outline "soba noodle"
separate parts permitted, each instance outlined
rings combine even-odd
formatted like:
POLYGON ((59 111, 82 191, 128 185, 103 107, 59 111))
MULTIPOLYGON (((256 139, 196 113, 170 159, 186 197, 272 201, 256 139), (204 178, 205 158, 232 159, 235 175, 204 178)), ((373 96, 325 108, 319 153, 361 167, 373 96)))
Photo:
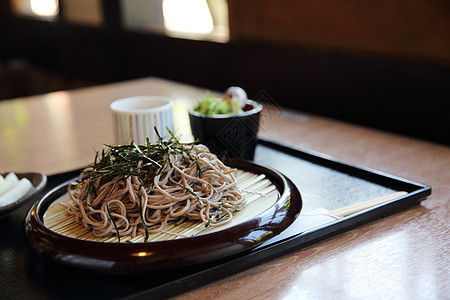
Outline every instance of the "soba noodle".
POLYGON ((189 146, 183 145, 183 151, 166 155, 164 160, 157 162, 159 166, 153 173, 143 168, 152 159, 144 155, 128 176, 121 174, 105 180, 106 176, 99 176, 104 170, 95 170, 95 166, 86 169, 81 173, 90 175, 83 181, 80 175, 80 181, 68 186, 68 193, 72 202, 66 205, 69 213, 77 223, 92 231, 93 235, 97 237, 104 237, 109 235, 130 236, 134 237, 139 234, 150 234, 162 232, 169 223, 179 224, 185 221, 190 220, 201 222, 207 226, 219 226, 228 222, 232 219, 233 213, 241 208, 245 204, 245 200, 237 185, 236 180, 233 174, 236 170, 225 165, 203 145, 189 146))

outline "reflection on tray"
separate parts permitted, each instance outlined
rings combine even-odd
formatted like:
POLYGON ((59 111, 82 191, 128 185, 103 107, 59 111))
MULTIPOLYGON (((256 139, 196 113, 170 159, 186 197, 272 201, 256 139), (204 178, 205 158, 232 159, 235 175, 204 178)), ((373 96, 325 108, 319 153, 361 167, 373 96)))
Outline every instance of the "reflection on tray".
POLYGON ((374 183, 362 178, 347 174, 326 166, 322 166, 318 164, 292 155, 288 153, 284 153, 263 145, 259 145, 256 150, 255 161, 261 164, 269 162, 271 167, 276 169, 292 180, 300 191, 304 202, 303 211, 308 212, 321 208, 329 210, 335 210, 372 199, 392 194, 398 190, 374 183))
POLYGON ((337 222, 341 219, 372 209, 376 208, 376 207, 398 199, 408 194, 404 191, 400 191, 391 194, 373 199, 363 202, 357 203, 353 205, 332 211, 321 208, 309 212, 303 212, 295 222, 279 235, 271 239, 259 247, 264 247, 271 244, 274 244, 282 240, 301 234, 305 234, 319 228, 330 225, 337 222))

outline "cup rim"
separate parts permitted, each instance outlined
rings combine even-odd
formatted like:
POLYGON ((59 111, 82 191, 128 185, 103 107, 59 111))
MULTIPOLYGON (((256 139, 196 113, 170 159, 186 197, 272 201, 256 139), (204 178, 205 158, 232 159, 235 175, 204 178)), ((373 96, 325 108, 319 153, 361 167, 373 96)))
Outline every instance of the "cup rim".
POLYGON ((261 112, 263 108, 263 105, 253 100, 248 99, 244 101, 246 102, 244 103, 252 105, 254 106, 254 108, 248 111, 238 114, 212 114, 208 115, 206 114, 202 114, 194 110, 194 106, 191 106, 189 110, 189 114, 194 116, 196 117, 208 119, 221 119, 239 117, 249 116, 261 112))
POLYGON ((132 96, 119 99, 115 100, 110 103, 110 109, 117 113, 131 113, 136 114, 153 112, 157 112, 167 110, 173 106, 173 99, 169 97, 165 96, 155 95, 140 95, 138 96, 132 96), (143 100, 163 100, 164 104, 153 107, 143 108, 131 108, 123 107, 124 104, 130 103, 138 101, 142 101, 143 100))

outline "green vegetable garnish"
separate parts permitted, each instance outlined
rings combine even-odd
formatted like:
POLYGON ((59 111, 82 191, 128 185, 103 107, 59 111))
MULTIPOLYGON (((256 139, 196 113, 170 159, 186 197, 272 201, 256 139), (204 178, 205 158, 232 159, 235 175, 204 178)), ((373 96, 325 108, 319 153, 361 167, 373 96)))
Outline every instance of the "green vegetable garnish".
POLYGON ((199 101, 194 107, 194 111, 198 112, 198 113, 206 115, 221 114, 239 114, 243 112, 242 108, 241 108, 238 100, 234 99, 226 99, 218 98, 211 96, 210 92, 206 90, 206 96, 199 101))

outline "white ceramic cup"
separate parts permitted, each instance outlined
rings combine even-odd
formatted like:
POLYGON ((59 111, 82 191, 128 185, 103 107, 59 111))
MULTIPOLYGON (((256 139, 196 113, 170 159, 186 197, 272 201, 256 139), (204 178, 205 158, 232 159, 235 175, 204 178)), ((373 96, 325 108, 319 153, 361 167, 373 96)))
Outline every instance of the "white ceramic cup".
POLYGON ((110 104, 113 116, 113 122, 115 141, 117 145, 129 144, 134 141, 137 145, 145 145, 147 137, 151 143, 157 142, 158 138, 154 128, 156 128, 161 136, 167 139, 171 137, 166 127, 173 131, 173 99, 163 96, 145 96, 136 96, 120 99, 115 101, 110 104))

